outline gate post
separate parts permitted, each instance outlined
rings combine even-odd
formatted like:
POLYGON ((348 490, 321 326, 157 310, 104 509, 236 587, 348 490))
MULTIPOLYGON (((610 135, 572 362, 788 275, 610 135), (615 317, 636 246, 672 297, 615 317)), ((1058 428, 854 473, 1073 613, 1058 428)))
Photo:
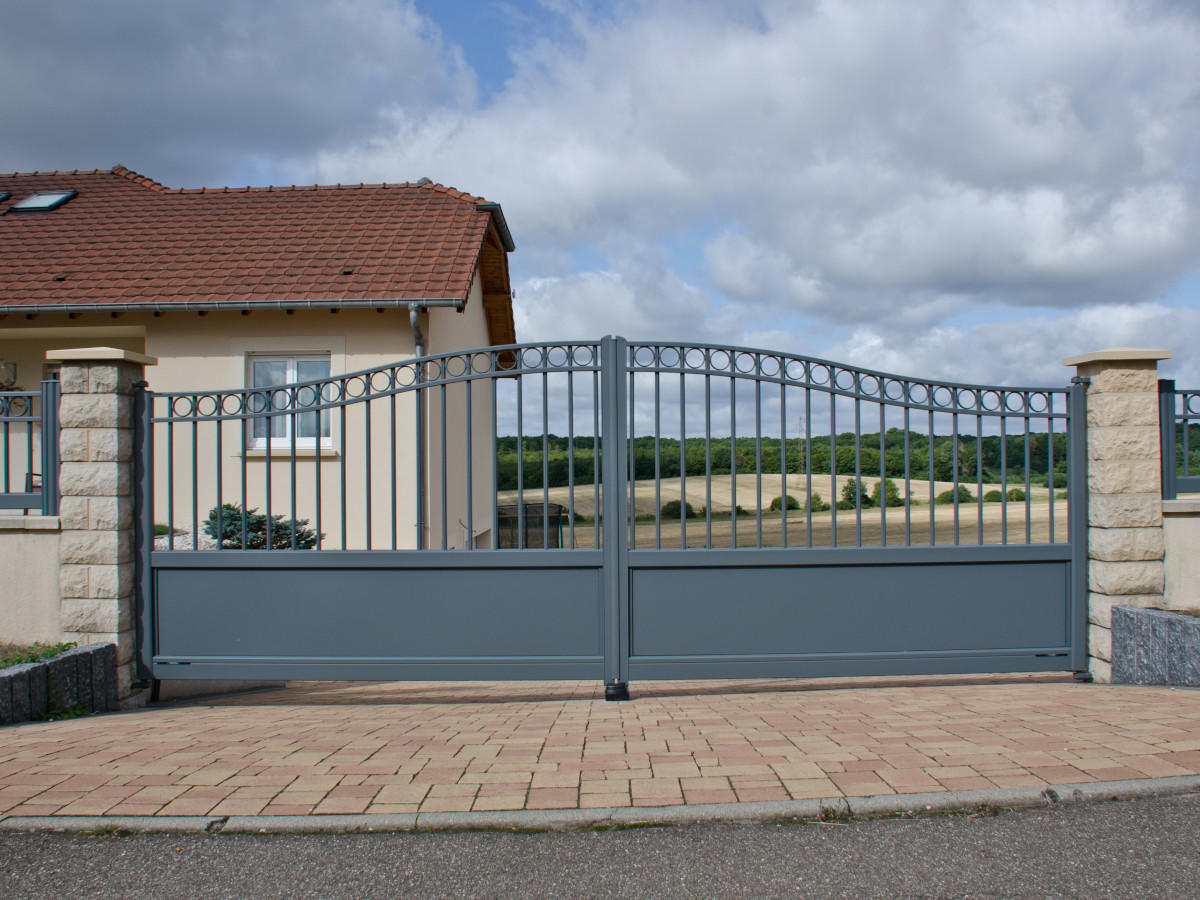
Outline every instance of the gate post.
POLYGON ((1072 529, 1071 542, 1087 542, 1087 665, 1095 681, 1108 682, 1111 678, 1111 612, 1113 605, 1162 606, 1165 579, 1162 510, 1161 432, 1156 362, 1171 357, 1170 350, 1114 348, 1067 358, 1064 365, 1077 367, 1077 378, 1086 388, 1086 483, 1076 487, 1080 479, 1071 479, 1069 496, 1073 511, 1079 501, 1076 490, 1087 489, 1087 527, 1083 534, 1072 529))
POLYGON ((60 363, 60 451, 61 535, 59 556, 60 614, 64 639, 87 643, 112 642, 116 647, 118 701, 130 702, 135 678, 135 598, 133 462, 134 450, 133 384, 143 377, 144 366, 157 363, 153 358, 125 350, 105 347, 48 351, 47 360, 60 363))
POLYGON ((629 700, 628 683, 629 634, 628 518, 627 490, 628 450, 626 429, 627 413, 627 341, 623 338, 609 335, 600 340, 601 392, 601 426, 603 537, 603 563, 605 700, 629 700))

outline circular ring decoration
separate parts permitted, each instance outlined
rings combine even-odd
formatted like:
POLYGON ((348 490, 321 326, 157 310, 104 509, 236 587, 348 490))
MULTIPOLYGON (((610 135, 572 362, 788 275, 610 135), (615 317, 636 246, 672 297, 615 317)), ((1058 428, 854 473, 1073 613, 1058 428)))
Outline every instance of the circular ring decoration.
POLYGON ((706 368, 707 357, 706 353, 699 348, 689 347, 684 350, 683 357, 685 368, 698 371, 706 368))
POLYGON ((832 370, 832 386, 838 390, 850 392, 855 390, 857 385, 856 373, 844 368, 836 368, 832 370))
POLYGON ((454 378, 460 378, 468 373, 470 366, 470 357, 461 354, 447 358, 445 365, 447 377, 454 378))
POLYGON ((1004 391, 1004 411, 1012 413, 1017 413, 1024 412, 1026 405, 1026 401, 1024 397, 1020 392, 1014 391, 1004 391))
POLYGON ((980 393, 979 398, 979 402, 981 410, 989 412, 999 412, 1002 408, 1002 397, 1001 392, 994 390, 985 390, 980 393))
POLYGON ((742 375, 761 374, 761 364, 756 353, 738 352, 734 354, 732 361, 732 367, 735 372, 742 375))
POLYGON ((732 360, 731 354, 727 351, 718 349, 708 351, 708 367, 713 370, 723 372, 731 370, 732 360))
POLYGON ((678 347, 672 346, 659 347, 658 362, 659 368, 670 369, 681 368, 681 355, 678 347))
POLYGON ((245 402, 245 395, 238 393, 224 394, 220 396, 219 411, 220 416, 235 416, 243 411, 245 402))
POLYGON ((393 378, 396 388, 406 388, 410 387, 416 383, 416 367, 411 364, 407 364, 394 370, 393 378))
POLYGON ((830 365, 814 363, 808 366, 808 379, 811 385, 829 388, 834 388, 834 371, 830 365))
POLYGON ((470 358, 470 370, 473 375, 479 375, 494 373, 494 353, 487 351, 473 353, 470 358))
POLYGON ((196 407, 196 416, 203 418, 210 418, 218 415, 220 408, 220 399, 219 395, 204 395, 197 398, 196 407))
POLYGON ((930 396, 929 393, 929 384, 922 382, 910 382, 907 386, 905 394, 905 399, 909 404, 922 406, 929 405, 930 396))
POLYGON ((529 369, 539 369, 544 365, 545 357, 544 349, 535 347, 522 350, 520 355, 521 367, 529 369))
POLYGON ((654 367, 656 362, 656 348, 643 345, 634 347, 631 356, 631 360, 633 368, 649 369, 654 367))
POLYGON ((883 380, 881 396, 885 399, 895 401, 902 401, 906 395, 906 390, 904 382, 891 378, 883 380))
POLYGON ((880 381, 876 376, 868 374, 860 374, 857 378, 857 389, 859 393, 866 396, 875 397, 879 396, 881 391, 880 381))
POLYGON ((777 378, 783 370, 784 362, 782 358, 774 355, 761 357, 759 361, 759 374, 768 378, 777 378))
POLYGON ((784 358, 783 363, 783 373, 785 378, 789 381, 804 384, 810 382, 811 378, 808 365, 803 361, 792 358, 784 358))
POLYGON ((1186 393, 1182 395, 1183 399, 1182 409, 1185 415, 1195 415, 1200 414, 1200 394, 1196 393, 1186 393))
POLYGON ((1027 398, 1027 411, 1042 414, 1046 413, 1050 408, 1050 400, 1049 395, 1045 392, 1031 392, 1027 398))
POLYGON ((954 392, 950 387, 943 385, 930 385, 930 404, 935 407, 941 409, 952 409, 954 406, 954 392))
POLYGON ((550 368, 558 370, 566 369, 569 359, 569 354, 567 348, 560 346, 556 346, 548 349, 546 353, 547 364, 550 368))

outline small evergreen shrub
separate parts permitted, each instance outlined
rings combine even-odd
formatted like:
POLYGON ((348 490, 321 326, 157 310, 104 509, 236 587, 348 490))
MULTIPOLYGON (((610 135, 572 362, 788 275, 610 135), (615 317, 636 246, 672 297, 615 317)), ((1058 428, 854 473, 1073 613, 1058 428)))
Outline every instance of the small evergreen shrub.
POLYGON ((898 507, 906 504, 901 495, 898 487, 892 479, 884 479, 881 483, 877 482, 873 488, 871 494, 872 506, 884 505, 888 507, 898 507))
POLYGON ((876 502, 867 492, 862 480, 857 478, 847 482, 843 487, 837 506, 839 510, 855 509, 860 503, 863 509, 875 507, 876 502))
POLYGON ((1025 492, 1019 488, 1013 488, 1008 491, 1006 495, 1007 500, 1012 501, 1024 501, 1026 498, 1025 492))
POLYGON ((659 513, 663 519, 677 519, 680 517, 681 505, 684 509, 686 518, 697 518, 697 513, 689 503, 683 503, 679 500, 672 500, 663 504, 659 513))
POLYGON ((831 507, 829 503, 824 502, 820 495, 814 491, 810 496, 809 503, 810 509, 814 512, 828 511, 831 507))
MULTIPOLYGON (((786 495, 786 509, 791 510, 800 509, 801 506, 798 500, 792 495, 786 495)), ((777 496, 771 501, 769 509, 772 511, 779 511, 784 505, 784 498, 777 496)))
MULTIPOLYGON (((242 530, 243 512, 240 505, 227 503, 220 506, 220 532, 218 536, 218 507, 212 509, 203 527, 204 533, 220 542, 220 546, 225 549, 267 549, 267 516, 252 508, 244 514, 245 520, 246 544, 242 545, 242 530)), ((312 549, 317 544, 318 536, 313 529, 309 528, 307 519, 285 520, 281 513, 270 516, 270 549, 291 549, 294 530, 297 549, 312 549)))
POLYGON ((1003 498, 1002 493, 998 490, 990 490, 983 495, 984 502, 1001 502, 1003 498))
MULTIPOLYGON (((973 502, 975 497, 965 485, 959 485, 957 493, 957 498, 959 503, 973 502)), ((935 499, 935 503, 940 504, 951 504, 955 502, 955 491, 951 489, 938 494, 935 499)))

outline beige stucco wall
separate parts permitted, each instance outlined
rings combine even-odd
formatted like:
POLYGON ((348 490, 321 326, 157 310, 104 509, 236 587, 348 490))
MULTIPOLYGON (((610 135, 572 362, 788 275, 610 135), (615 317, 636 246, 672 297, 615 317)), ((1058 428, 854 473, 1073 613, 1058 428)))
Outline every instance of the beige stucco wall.
POLYGON ((38 641, 54 643, 62 640, 59 616, 59 568, 60 523, 58 517, 26 516, 10 516, 0 519, 0 571, 5 572, 5 583, 0 592, 0 642, 27 643, 38 641))
MULTIPOLYGON (((43 374, 46 350, 84 346, 111 346, 148 354, 160 361, 145 372, 153 391, 235 390, 247 385, 247 359, 254 354, 329 354, 333 375, 381 367, 413 357, 415 349, 407 308, 385 308, 382 312, 366 309, 233 312, 186 312, 106 314, 79 314, 74 320, 48 315, 7 320, 0 329, 0 359, 17 362, 20 387, 35 389, 43 374)), ((330 549, 343 546, 341 487, 344 468, 346 484, 345 547, 357 550, 368 546, 367 505, 370 509, 370 547, 381 549, 393 546, 416 547, 415 398, 409 393, 370 402, 369 447, 366 403, 355 403, 332 418, 332 446, 320 452, 320 528, 330 549)), ((228 421, 218 434, 214 423, 203 423, 195 429, 199 478, 193 482, 189 460, 194 430, 186 424, 173 428, 175 476, 168 492, 170 470, 166 438, 163 434, 155 457, 156 521, 191 531, 219 501, 241 503, 244 462, 247 507, 267 510, 267 458, 264 449, 252 449, 243 456, 242 424, 228 421)), ((447 545, 451 548, 466 546, 466 388, 451 385, 446 392, 447 545)), ((489 343, 478 276, 464 311, 438 307, 421 315, 429 354, 485 346, 489 343)), ((486 546, 491 515, 490 390, 481 382, 472 393, 474 531, 486 546)), ((436 388, 427 392, 428 501, 426 546, 441 546, 442 502, 441 393, 436 388)), ((315 450, 300 448, 295 469, 295 516, 317 523, 318 467, 315 450)), ((270 463, 270 512, 292 518, 292 464, 289 441, 274 451, 270 463)), ((22 458, 13 477, 23 484, 26 469, 22 458)))
POLYGON ((1166 609, 1200 614, 1200 497, 1163 501, 1163 520, 1165 551, 1165 580, 1164 605, 1166 609))
MULTIPOLYGON (((447 547, 453 549, 468 546, 466 470, 472 470, 471 493, 472 529, 477 547, 491 547, 493 489, 492 481, 491 385, 489 379, 480 379, 471 388, 466 384, 449 385, 446 391, 446 453, 442 455, 440 390, 431 394, 428 412, 429 432, 429 532, 426 537, 427 547, 441 548, 442 505, 441 489, 443 465, 446 471, 447 547), (471 424, 468 444, 467 411, 469 405, 471 424)), ((429 354, 487 346, 489 341, 486 324, 482 312, 482 298, 477 277, 468 307, 478 311, 477 315, 461 315, 449 308, 434 308, 428 313, 429 354)), ((481 359, 470 364, 485 364, 481 359)))

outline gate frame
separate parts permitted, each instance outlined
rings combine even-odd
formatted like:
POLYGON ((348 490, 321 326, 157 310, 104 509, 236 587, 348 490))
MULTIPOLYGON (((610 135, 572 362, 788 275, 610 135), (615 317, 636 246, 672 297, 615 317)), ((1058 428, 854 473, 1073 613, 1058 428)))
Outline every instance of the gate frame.
MULTIPOLYGON (((752 567, 783 564, 786 569, 812 566, 824 548, 755 548, 630 551, 629 397, 632 368, 626 339, 609 335, 596 343, 600 393, 604 541, 600 553, 603 676, 606 700, 627 699, 633 641, 632 578, 643 556, 669 562, 672 554, 703 565, 705 554, 742 554, 752 567)), ((135 393, 135 482, 137 538, 135 553, 137 575, 138 672, 144 677, 255 677, 235 668, 200 666, 187 673, 174 668, 184 661, 155 661, 158 608, 156 569, 192 568, 217 570, 290 568, 288 550, 158 551, 154 549, 153 469, 153 410, 147 383, 138 381, 135 393), (153 556, 164 553, 163 565, 155 567, 153 556)), ((1079 678, 1087 669, 1087 456, 1085 379, 1074 379, 1068 391, 1068 489, 1070 499, 1067 546, 1049 554, 1068 566, 1067 623, 1069 665, 1079 678)), ((416 569, 443 568, 433 562, 445 553, 446 570, 487 568, 488 556, 499 553, 505 569, 540 569, 538 551, 435 551, 422 549, 403 551, 369 550, 370 568, 416 569)), ((321 564, 301 568, 326 569, 355 564, 355 552, 321 550, 321 564)), ((944 553, 968 562, 977 546, 938 547, 940 563, 944 553)), ((838 560, 873 553, 877 548, 832 549, 838 560)), ((918 566, 921 547, 887 548, 889 555, 906 555, 918 566)), ((569 563, 563 558, 550 568, 589 568, 583 558, 569 563)), ((460 353, 521 351, 532 345, 517 345, 511 348, 483 348, 460 353)), ((685 677, 738 677, 729 672, 697 671, 685 677)), ((394 668, 421 668, 417 662, 389 664, 394 668)), ((472 674, 486 673, 486 666, 468 665, 472 674)), ((533 671, 508 677, 545 677, 533 671)), ((463 677, 463 673, 441 672, 441 677, 463 677)), ((423 445, 416 464, 424 468, 423 445)), ((491 671, 500 675, 505 665, 491 671)), ((414 362, 423 366, 426 356, 414 362)))

